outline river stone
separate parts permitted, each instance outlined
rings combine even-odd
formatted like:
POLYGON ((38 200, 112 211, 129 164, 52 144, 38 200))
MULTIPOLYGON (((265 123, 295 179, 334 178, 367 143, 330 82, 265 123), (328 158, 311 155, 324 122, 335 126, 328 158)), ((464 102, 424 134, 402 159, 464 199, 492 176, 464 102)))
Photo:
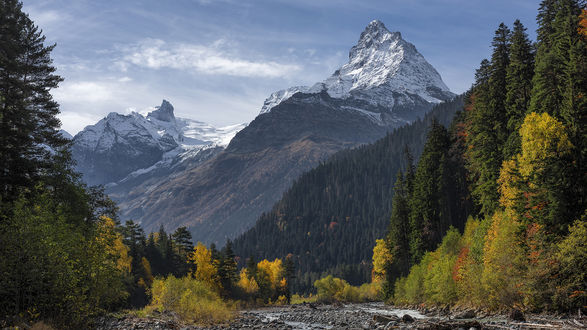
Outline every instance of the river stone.
POLYGON ((458 313, 453 317, 456 319, 471 319, 476 317, 476 314, 474 310, 467 310, 460 313, 458 313))
POLYGON ((509 314, 509 319, 515 321, 525 321, 525 318, 523 313, 519 310, 514 308, 514 309, 511 310, 509 314))
POLYGON ((414 322, 414 318, 408 314, 404 314, 401 319, 402 319, 402 321, 407 323, 410 322, 414 322))
POLYGON ((396 321, 400 319, 397 317, 386 316, 386 315, 375 314, 373 317, 373 321, 378 323, 387 324, 392 321, 396 321))

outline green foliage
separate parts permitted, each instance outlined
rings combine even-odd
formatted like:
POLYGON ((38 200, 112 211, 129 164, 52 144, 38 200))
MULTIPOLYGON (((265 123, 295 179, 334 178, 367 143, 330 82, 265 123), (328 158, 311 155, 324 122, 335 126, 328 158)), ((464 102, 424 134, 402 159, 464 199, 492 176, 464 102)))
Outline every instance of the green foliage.
POLYGON ((430 253, 425 254, 420 263, 413 266, 412 267, 407 277, 398 279, 395 284, 395 289, 393 301, 397 304, 418 304, 424 302, 425 296, 424 281, 427 268, 431 258, 430 253))
POLYGON ((510 41, 510 61, 507 67, 506 81, 507 85, 505 108, 507 115, 507 128, 509 136, 504 147, 504 158, 508 159, 520 151, 520 138, 518 132, 524 117, 528 110, 532 87, 532 79, 534 71, 534 54, 532 45, 526 33, 526 29, 519 20, 515 20, 514 27, 510 41))
POLYGON ((448 200, 448 184, 450 180, 450 167, 448 157, 448 152, 450 140, 447 130, 437 122, 433 121, 429 132, 424 150, 416 169, 411 197, 409 202, 410 208, 410 252, 413 264, 418 262, 426 251, 432 250, 440 241, 443 235, 449 227, 452 220, 448 200))
POLYGON ((586 278, 585 269, 587 269, 587 214, 584 214, 581 220, 577 220, 569 229, 569 234, 561 241, 557 245, 556 257, 559 263, 556 289, 553 299, 557 307, 564 310, 571 310, 575 308, 584 308, 587 302, 586 278))
POLYGON ((484 288, 487 293, 487 304, 493 308, 502 307, 513 307, 521 302, 521 290, 523 283, 523 275, 527 267, 524 258, 524 252, 521 247, 520 237, 519 239, 520 223, 505 212, 497 212, 492 219, 492 224, 487 234, 485 242, 484 259, 484 267, 482 275, 482 283, 484 288))
POLYGON ((413 266, 408 276, 397 280, 394 286, 395 290, 393 299, 396 304, 416 304, 424 302, 443 304, 454 303, 457 299, 457 287, 453 275, 454 266, 461 248, 461 236, 456 228, 451 228, 443 239, 436 251, 427 253, 419 264, 413 266))
MULTIPOLYGON (((392 207, 393 185, 399 170, 405 170, 408 162, 405 151, 407 146, 416 158, 421 154, 426 138, 426 133, 434 117, 442 124, 448 126, 456 111, 462 109, 462 98, 458 97, 453 101, 439 104, 424 117, 409 125, 396 129, 384 138, 372 144, 340 152, 327 161, 299 177, 272 210, 261 216, 255 226, 233 242, 235 253, 243 261, 253 255, 271 260, 291 254, 296 270, 295 278, 291 288, 293 292, 306 293, 311 292, 314 281, 329 274, 343 278, 355 286, 370 280, 371 274, 369 267, 375 240, 382 237, 389 222, 392 207)), ((442 234, 438 234, 438 244, 442 234)))
POLYGON ((52 173, 61 152, 66 152, 67 141, 60 136, 58 130, 60 123, 56 116, 59 112, 58 104, 53 100, 50 90, 57 87, 62 78, 54 74, 56 68, 52 66, 50 55, 56 45, 44 46, 45 38, 40 30, 22 9, 22 2, 15 0, 0 1, 0 43, 2 47, 2 56, 0 56, 0 67, 3 75, 0 81, 0 157, 0 196, 3 201, 12 201, 18 198, 22 188, 33 189, 36 185, 52 173), (53 154, 49 148, 58 153, 53 154))
POLYGON ((386 281, 393 283, 395 277, 407 275, 410 265, 410 217, 410 211, 409 202, 412 190, 414 171, 413 166, 410 161, 405 177, 399 171, 394 187, 394 195, 392 199, 392 208, 390 220, 388 227, 388 233, 386 239, 386 243, 392 257, 390 265, 386 265, 386 281))
POLYGON ((122 279, 126 276, 129 259, 121 254, 127 251, 124 246, 115 242, 120 238, 110 231, 101 230, 99 226, 92 224, 83 226, 67 222, 69 216, 58 206, 61 201, 54 200, 50 192, 43 192, 33 198, 20 198, 11 205, 11 214, 2 216, 0 227, 0 256, 0 268, 2 272, 0 279, 0 316, 10 324, 12 318, 20 317, 26 319, 31 316, 41 318, 61 327, 73 327, 80 326, 92 321, 92 317, 104 311, 121 305, 128 295, 122 279))
POLYGON ((162 311, 166 310, 176 312, 184 320, 198 324, 215 324, 227 321, 233 317, 234 313, 233 309, 226 304, 215 291, 204 283, 188 276, 181 278, 175 278, 172 274, 164 279, 155 279, 152 288, 152 303, 145 309, 148 311, 155 309, 162 311))
POLYGON ((453 274, 457 287, 457 292, 459 300, 473 306, 483 306, 486 301, 487 294, 482 284, 483 263, 485 239, 488 230, 491 223, 490 219, 485 219, 481 221, 471 218, 467 222, 462 239, 462 247, 454 267, 453 274))

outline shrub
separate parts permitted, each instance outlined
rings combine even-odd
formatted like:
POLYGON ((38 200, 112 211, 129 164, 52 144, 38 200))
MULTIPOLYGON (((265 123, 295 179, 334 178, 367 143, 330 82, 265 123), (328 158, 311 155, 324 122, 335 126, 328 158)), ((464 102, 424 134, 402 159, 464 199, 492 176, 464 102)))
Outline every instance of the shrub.
POLYGON ((451 228, 444 237, 438 249, 430 255, 431 260, 428 266, 424 279, 424 285, 426 296, 429 302, 445 304, 457 301, 457 292, 456 283, 453 277, 453 270, 459 253, 461 249, 461 237, 459 233, 455 228, 451 228))
POLYGON ((315 281, 314 285, 318 292, 317 296, 319 301, 330 302, 334 301, 349 302, 357 302, 374 301, 380 299, 382 294, 382 283, 378 282, 364 284, 359 287, 352 286, 342 279, 336 278, 331 275, 315 281))
POLYGON ((584 215, 582 220, 577 220, 569 229, 569 234, 558 245, 557 258, 559 261, 559 281, 556 292, 554 296, 555 307, 562 310, 569 310, 586 306, 587 302, 587 294, 585 269, 587 269, 587 216, 584 215))
POLYGON ((487 295, 483 287, 480 274, 483 274, 483 257, 484 241, 488 228, 491 223, 490 218, 486 220, 481 221, 470 218, 467 222, 462 239, 462 247, 457 258, 453 271, 453 277, 456 282, 458 296, 462 302, 477 306, 482 306, 486 300, 487 295))
POLYGON ((487 302, 491 308, 505 307, 509 308, 521 303, 521 290, 523 283, 523 275, 526 270, 524 256, 525 255, 518 235, 520 227, 519 222, 514 219, 505 211, 499 211, 494 214, 491 227, 487 233, 485 241, 484 258, 484 267, 482 275, 482 281, 484 288, 488 294, 487 302))
POLYGON ((330 275, 326 277, 315 281, 314 286, 317 290, 317 293, 320 301, 328 301, 339 300, 345 288, 350 285, 347 282, 341 279, 333 277, 334 276, 330 275))
POLYGON ((219 295, 202 282, 188 276, 181 278, 176 278, 172 275, 164 279, 155 279, 152 288, 152 300, 151 305, 146 308, 150 309, 167 310, 176 312, 180 317, 186 321, 201 324, 217 323, 229 320, 233 315, 232 309, 221 299, 219 295))

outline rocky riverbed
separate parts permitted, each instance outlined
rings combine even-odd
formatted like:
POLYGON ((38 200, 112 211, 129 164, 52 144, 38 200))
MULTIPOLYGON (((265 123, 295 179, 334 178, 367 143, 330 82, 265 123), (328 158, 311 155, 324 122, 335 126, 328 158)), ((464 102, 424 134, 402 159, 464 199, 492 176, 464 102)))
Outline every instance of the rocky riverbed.
POLYGON ((523 315, 486 315, 472 310, 452 311, 445 309, 432 309, 419 311, 393 308, 382 303, 363 303, 361 304, 343 304, 321 305, 307 304, 262 308, 243 311, 229 324, 202 327, 183 324, 174 313, 161 313, 148 318, 141 318, 130 315, 117 318, 103 318, 98 321, 98 329, 187 329, 201 330, 208 329, 212 330, 229 329, 469 329, 575 329, 587 328, 587 318, 583 317, 573 318, 564 318, 523 315))

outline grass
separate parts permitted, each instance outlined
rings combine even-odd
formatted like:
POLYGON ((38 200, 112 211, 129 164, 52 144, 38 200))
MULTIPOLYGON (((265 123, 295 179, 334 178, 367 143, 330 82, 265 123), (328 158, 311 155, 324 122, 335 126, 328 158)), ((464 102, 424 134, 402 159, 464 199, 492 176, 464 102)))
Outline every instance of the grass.
POLYGON ((297 294, 293 294, 291 298, 291 302, 292 306, 294 304, 311 303, 315 303, 318 301, 318 297, 317 295, 313 295, 311 294, 307 296, 301 296, 297 294))

